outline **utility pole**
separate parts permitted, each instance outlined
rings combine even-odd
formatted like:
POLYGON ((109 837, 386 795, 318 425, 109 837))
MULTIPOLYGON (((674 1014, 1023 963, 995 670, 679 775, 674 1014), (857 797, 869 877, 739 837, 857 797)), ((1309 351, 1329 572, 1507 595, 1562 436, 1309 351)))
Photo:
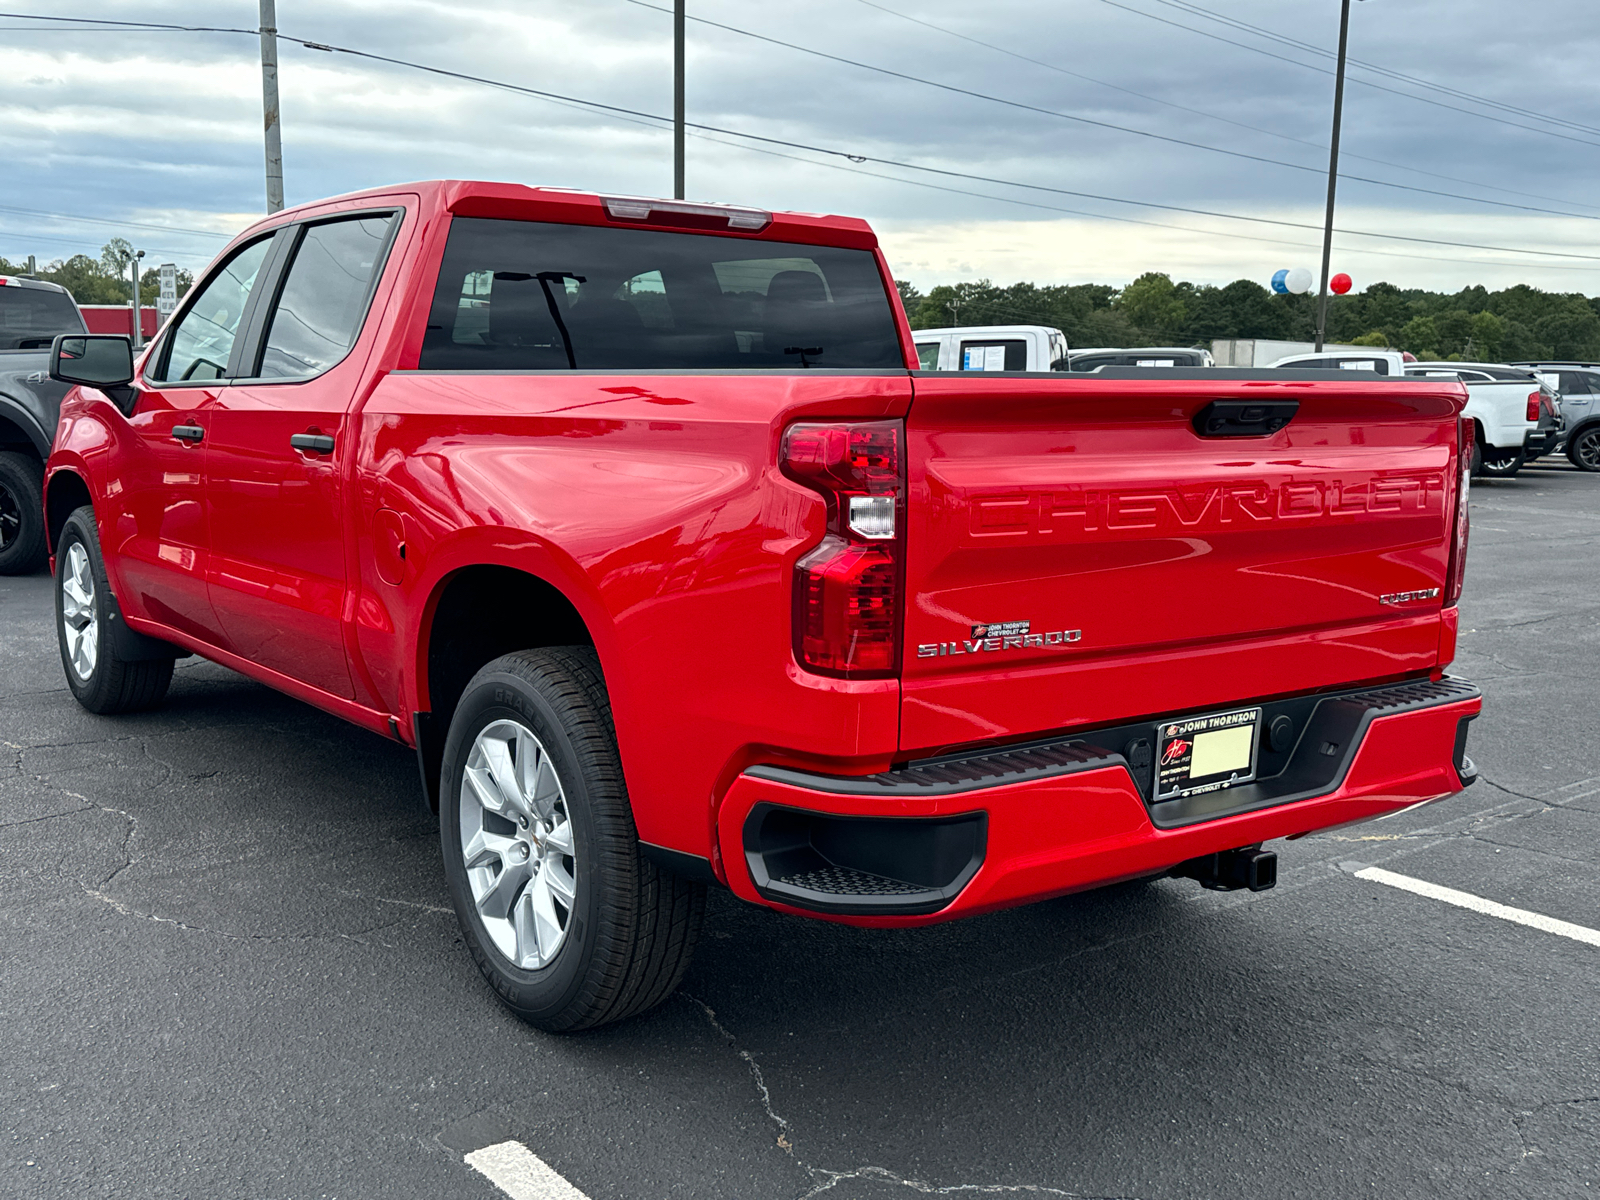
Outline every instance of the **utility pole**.
POLYGON ((142 316, 140 300, 140 261, 145 255, 145 251, 139 250, 132 254, 129 266, 132 279, 132 346, 136 350, 142 347, 142 316))
POLYGON ((674 199, 685 199, 685 10, 686 0, 675 0, 674 5, 674 199))
POLYGON ((263 85, 267 213, 272 214, 284 209, 278 80, 277 33, 275 14, 275 0, 259 0, 261 57, 263 85))
POLYGON ((1342 0, 1329 164, 1327 198, 1315 343, 1315 352, 1320 353, 1324 347, 1328 301, 1330 264, 1343 97, 1345 79, 1350 0, 1342 0))

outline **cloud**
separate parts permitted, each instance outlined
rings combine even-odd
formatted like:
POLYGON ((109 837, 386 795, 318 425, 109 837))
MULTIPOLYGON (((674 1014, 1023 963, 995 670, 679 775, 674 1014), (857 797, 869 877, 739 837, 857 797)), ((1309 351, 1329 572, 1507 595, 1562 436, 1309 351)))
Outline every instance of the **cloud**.
MULTIPOLYGON (((1014 102, 1007 104, 862 69, 691 22, 687 75, 690 120, 814 146, 989 177, 1152 202, 1320 223, 1332 83, 1325 58, 1196 14, 1188 0, 997 0, 980 7, 948 0, 818 0, 800 7, 697 0, 690 13, 893 71, 1014 102), (887 8, 1038 60, 1030 63, 897 16, 887 8), (1105 126, 1233 150, 1230 156, 1105 126)), ((1348 91, 1339 224, 1425 237, 1588 252, 1596 223, 1383 187, 1350 176, 1595 216, 1600 83, 1592 69, 1600 36, 1590 0, 1528 0, 1512 23, 1496 0, 1377 1, 1354 7, 1352 57, 1491 99, 1490 105, 1358 68, 1348 91)), ((262 207, 261 95, 256 39, 248 35, 19 30, 0 18, 0 148, 7 184, 0 206, 0 254, 91 252, 118 231, 187 266, 201 266, 218 243, 189 229, 229 232, 262 207), (127 230, 15 212, 15 208, 171 227, 127 230)), ((961 277, 1122 282, 1147 269, 1213 282, 1316 261, 1316 235, 931 175, 709 134, 689 141, 691 196, 868 217, 919 283, 961 277), (1186 225, 1187 231, 1120 224, 1081 213, 1186 225)), ((663 128, 401 67, 282 43, 280 50, 286 190, 291 203, 403 179, 470 176, 656 195, 671 191, 671 137, 663 128)), ((656 114, 671 112, 670 17, 626 0, 559 0, 534 11, 512 0, 461 3, 279 0, 279 27, 287 34, 656 114)), ((1508 255, 1348 239, 1340 247, 1353 275, 1427 287, 1522 280, 1554 290, 1600 291, 1600 273, 1508 255)), ((184 0, 76 0, 71 16, 251 26, 255 7, 184 0)), ((1336 37, 1337 7, 1220 0, 1204 9, 1326 48, 1336 37)))

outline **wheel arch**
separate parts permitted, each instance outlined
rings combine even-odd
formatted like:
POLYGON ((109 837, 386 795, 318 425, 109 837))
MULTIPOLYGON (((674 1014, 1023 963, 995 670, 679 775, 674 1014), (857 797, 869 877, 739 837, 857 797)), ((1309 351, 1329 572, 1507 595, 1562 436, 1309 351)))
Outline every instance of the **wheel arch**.
POLYGON ((50 453, 49 439, 31 414, 4 395, 0 395, 0 450, 24 450, 36 457, 42 463, 50 453))
POLYGON ((420 618, 414 667, 418 710, 413 715, 413 730, 426 800, 435 812, 438 808, 439 773, 451 718, 469 680, 483 665, 508 652, 560 645, 593 646, 604 662, 605 652, 594 637, 595 622, 585 618, 578 604, 560 585, 523 567, 490 561, 458 566, 436 580, 420 618))
POLYGON ((80 507, 93 504, 92 494, 83 476, 71 468, 59 468, 49 474, 45 483, 46 535, 49 552, 53 557, 60 533, 71 513, 80 507))

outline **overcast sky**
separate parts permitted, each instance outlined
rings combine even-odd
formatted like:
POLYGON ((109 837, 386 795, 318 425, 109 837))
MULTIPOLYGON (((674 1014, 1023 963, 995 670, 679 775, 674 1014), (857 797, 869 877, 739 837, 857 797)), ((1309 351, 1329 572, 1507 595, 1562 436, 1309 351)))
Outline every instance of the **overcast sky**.
MULTIPOLYGON (((689 197, 864 216, 878 229, 896 274, 925 287, 957 280, 1124 283, 1146 269, 1213 284, 1318 262, 1322 220, 1333 79, 1339 0, 831 0, 782 5, 689 0, 688 120, 813 148, 799 149, 712 133, 689 138, 689 197), (704 23, 712 21, 940 85, 945 89, 772 44, 704 23), (1082 197, 1046 188, 1288 223, 1274 225, 1082 197)), ((1600 18, 1594 0, 1361 0, 1353 8, 1345 118, 1337 226, 1350 230, 1552 253, 1544 256, 1338 234, 1333 263, 1357 281, 1440 288, 1525 282, 1550 290, 1600 293, 1600 18)), ((258 39, 238 34, 52 28, 0 16, 0 256, 50 260, 126 235, 154 261, 203 266, 231 233, 264 210, 258 39)), ((431 177, 485 178, 656 196, 671 194, 671 133, 666 127, 285 41, 280 43, 285 189, 290 204, 375 185, 431 177)), ((663 116, 672 109, 670 0, 382 0, 278 0, 282 34, 663 116)), ((13 0, 18 12, 254 29, 256 0, 13 0)))

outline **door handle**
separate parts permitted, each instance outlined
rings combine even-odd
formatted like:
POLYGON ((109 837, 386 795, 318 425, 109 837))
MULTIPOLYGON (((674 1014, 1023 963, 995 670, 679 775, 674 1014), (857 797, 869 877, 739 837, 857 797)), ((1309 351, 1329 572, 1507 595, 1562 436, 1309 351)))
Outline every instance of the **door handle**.
POLYGON ((312 433, 299 433, 291 436, 290 441, 291 446, 298 450, 312 453, 323 454, 332 453, 335 447, 335 440, 332 436, 312 433))
POLYGON ((200 443, 205 435, 202 427, 195 425, 175 425, 170 432, 173 438, 190 445, 194 445, 200 443))

